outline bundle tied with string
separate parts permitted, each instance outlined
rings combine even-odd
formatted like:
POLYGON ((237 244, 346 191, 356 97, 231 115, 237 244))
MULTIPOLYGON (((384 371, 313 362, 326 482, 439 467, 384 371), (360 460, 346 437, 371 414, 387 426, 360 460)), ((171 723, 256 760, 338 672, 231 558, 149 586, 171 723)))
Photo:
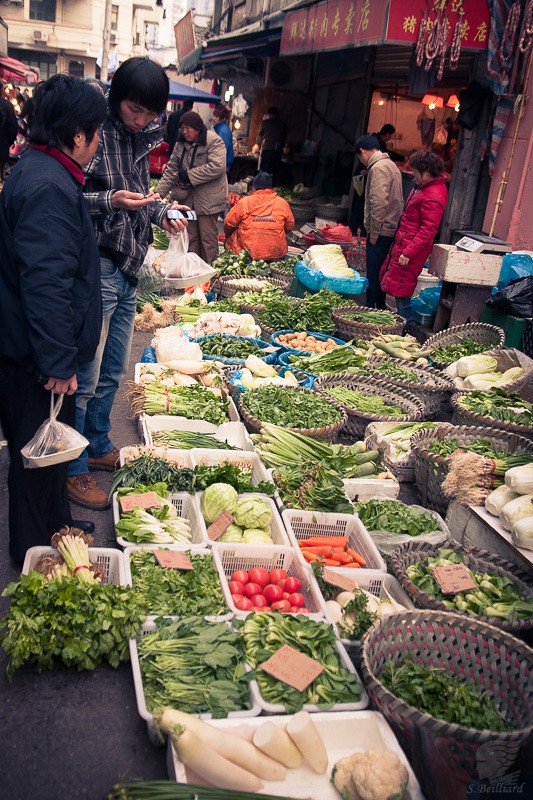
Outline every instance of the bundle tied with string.
POLYGON ((444 493, 464 505, 483 505, 486 498, 497 486, 502 484, 505 473, 512 465, 507 460, 490 458, 462 450, 458 450, 449 457, 450 464, 449 471, 442 485, 444 493))

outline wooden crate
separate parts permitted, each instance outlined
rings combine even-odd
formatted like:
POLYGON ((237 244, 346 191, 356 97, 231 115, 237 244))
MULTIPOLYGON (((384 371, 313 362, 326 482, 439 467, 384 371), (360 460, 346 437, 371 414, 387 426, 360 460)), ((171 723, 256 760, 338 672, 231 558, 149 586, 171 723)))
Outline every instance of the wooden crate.
POLYGON ((497 283, 502 265, 502 255, 489 255, 481 253, 475 253, 459 250, 454 245, 436 244, 432 249, 430 260, 429 272, 445 281, 463 284, 468 284, 480 286, 492 286, 497 283))

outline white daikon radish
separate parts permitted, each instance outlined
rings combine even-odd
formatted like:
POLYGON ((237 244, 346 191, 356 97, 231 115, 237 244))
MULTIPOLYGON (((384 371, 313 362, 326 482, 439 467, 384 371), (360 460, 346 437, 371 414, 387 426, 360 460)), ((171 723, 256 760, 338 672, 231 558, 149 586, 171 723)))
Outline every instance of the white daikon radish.
POLYGON ((326 772, 328 765, 328 758, 325 746, 319 732, 310 715, 304 711, 300 711, 294 715, 287 725, 286 730, 288 734, 298 749, 303 755, 304 759, 315 772, 322 774, 326 772))
POLYGON ((327 610, 330 618, 334 623, 341 621, 343 616, 343 608, 339 603, 334 600, 328 600, 325 604, 327 610))
POLYGON ((351 600, 355 599, 353 593, 348 591, 344 591, 339 593, 336 597, 336 601, 343 609, 351 600))
POLYGON ((173 379, 175 385, 180 386, 188 386, 197 384, 197 380, 192 376, 188 374, 181 374, 175 373, 173 379))
POLYGON ((507 503, 519 496, 519 494, 513 491, 505 485, 501 485, 491 492, 485 499, 485 509, 491 514, 495 516, 499 516, 500 512, 507 503))
POLYGON ((285 731, 272 722, 267 722, 256 729, 253 739, 254 745, 273 759, 289 768, 298 768, 303 762, 303 758, 302 754, 285 731))
POLYGON ((164 366, 178 372, 191 375, 200 374, 208 370, 212 362, 200 360, 187 360, 173 360, 164 362, 164 366))
POLYGON ((251 743, 252 733, 249 741, 233 734, 226 729, 222 730, 186 713, 174 709, 166 708, 156 717, 156 723, 159 729, 167 734, 171 734, 174 727, 178 725, 185 727, 196 734, 201 740, 211 747, 220 755, 258 777, 265 780, 280 781, 286 778, 286 770, 284 766, 267 756, 251 743))

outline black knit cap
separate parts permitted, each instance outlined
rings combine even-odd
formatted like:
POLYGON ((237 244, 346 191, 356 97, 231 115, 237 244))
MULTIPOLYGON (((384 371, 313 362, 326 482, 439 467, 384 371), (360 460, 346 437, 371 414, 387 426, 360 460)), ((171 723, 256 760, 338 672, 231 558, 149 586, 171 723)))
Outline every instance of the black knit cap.
POLYGON ((264 171, 260 171, 255 177, 252 183, 253 190, 267 189, 272 188, 272 175, 269 173, 264 171))
POLYGON ((204 123, 200 115, 196 112, 192 111, 188 111, 180 117, 180 126, 186 126, 194 129, 199 131, 203 129, 204 123))

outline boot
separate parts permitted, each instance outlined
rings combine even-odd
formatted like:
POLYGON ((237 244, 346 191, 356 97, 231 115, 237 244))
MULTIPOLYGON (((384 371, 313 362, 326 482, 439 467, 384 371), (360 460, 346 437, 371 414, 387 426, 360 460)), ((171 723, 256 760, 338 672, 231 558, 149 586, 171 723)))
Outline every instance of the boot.
POLYGON ((109 508, 111 503, 106 493, 98 487, 95 480, 89 474, 67 477, 67 487, 70 501, 75 504, 87 508, 95 510, 103 510, 109 508))
POLYGON ((90 471, 107 471, 114 472, 119 466, 119 452, 117 448, 113 448, 112 451, 104 456, 96 458, 88 457, 88 466, 90 471))

